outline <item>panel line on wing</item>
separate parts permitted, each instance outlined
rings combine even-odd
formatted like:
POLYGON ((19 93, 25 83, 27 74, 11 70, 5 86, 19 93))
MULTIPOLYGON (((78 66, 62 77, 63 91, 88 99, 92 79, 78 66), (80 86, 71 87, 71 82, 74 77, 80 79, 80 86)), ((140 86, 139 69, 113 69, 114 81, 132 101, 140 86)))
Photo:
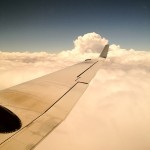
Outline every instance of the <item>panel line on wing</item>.
POLYGON ((80 81, 77 83, 89 84, 86 82, 81 82, 80 81))
POLYGON ((86 72, 88 70, 98 62, 97 60, 95 63, 94 63, 89 67, 77 76, 77 78, 81 78, 79 77, 86 72))

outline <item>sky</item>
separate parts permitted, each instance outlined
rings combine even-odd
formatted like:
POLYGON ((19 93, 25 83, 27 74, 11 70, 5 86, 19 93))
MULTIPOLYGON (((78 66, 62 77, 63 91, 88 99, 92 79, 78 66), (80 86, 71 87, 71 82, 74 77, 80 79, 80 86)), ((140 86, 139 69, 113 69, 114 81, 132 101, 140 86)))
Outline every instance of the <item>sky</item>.
POLYGON ((77 63, 85 59, 98 57, 100 52, 106 43, 110 43, 110 50, 107 58, 96 75, 93 79, 88 88, 64 122, 63 122, 36 147, 36 150, 45 150, 49 149, 58 150, 84 150, 82 149, 90 150, 92 149, 97 150, 101 149, 110 150, 133 150, 150 149, 150 128, 150 102, 149 104, 150 95, 149 91, 150 87, 150 19, 150 0, 129 1, 113 0, 115 1, 85 0, 76 1, 70 0, 62 1, 54 0, 29 0, 0 0, 0 90, 4 89, 41 76, 64 68, 77 63))
POLYGON ((81 0, 79 1, 73 0, 10 0, 0 0, 0 51, 10 51, 8 52, 17 51, 23 52, 26 51, 39 51, 58 52, 62 50, 68 50, 73 48, 73 44, 72 41, 76 39, 80 35, 87 34, 85 33, 95 32, 108 39, 110 44, 115 44, 119 45, 124 48, 128 49, 132 48, 138 50, 150 50, 150 2, 149 0, 104 0, 81 0))
MULTIPOLYGON (((88 88, 79 100, 73 109, 64 121, 45 138, 42 142, 38 144, 35 150, 45 150, 49 149, 56 150, 84 150, 82 149, 91 150, 142 150, 149 150, 150 148, 150 96, 150 51, 139 51, 131 49, 123 49, 118 45, 112 44, 110 47, 107 59, 103 61, 96 75, 90 83, 88 88)), ((57 53, 41 52, 0 52, 0 90, 2 90, 18 84, 41 76, 64 68, 82 61, 89 58, 95 58, 99 56, 99 53, 108 41, 107 39, 100 36, 99 34, 92 32, 77 37, 74 41, 74 48, 67 51, 65 50, 57 53)))

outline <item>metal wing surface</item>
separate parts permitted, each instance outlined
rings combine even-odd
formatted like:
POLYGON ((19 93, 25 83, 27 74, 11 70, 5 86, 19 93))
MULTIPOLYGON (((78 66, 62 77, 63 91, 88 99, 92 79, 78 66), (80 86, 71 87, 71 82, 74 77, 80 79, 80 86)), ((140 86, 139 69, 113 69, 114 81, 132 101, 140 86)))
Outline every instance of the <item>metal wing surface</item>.
POLYGON ((102 59, 106 58, 108 50, 109 45, 106 45, 101 54, 100 58, 94 59, 88 59, 81 63, 77 64, 56 72, 44 76, 12 87, 4 90, 0 91, 0 144, 0 150, 28 150, 32 149, 48 134, 58 125, 63 121, 74 105, 87 88, 89 83, 96 73, 100 66, 102 59))

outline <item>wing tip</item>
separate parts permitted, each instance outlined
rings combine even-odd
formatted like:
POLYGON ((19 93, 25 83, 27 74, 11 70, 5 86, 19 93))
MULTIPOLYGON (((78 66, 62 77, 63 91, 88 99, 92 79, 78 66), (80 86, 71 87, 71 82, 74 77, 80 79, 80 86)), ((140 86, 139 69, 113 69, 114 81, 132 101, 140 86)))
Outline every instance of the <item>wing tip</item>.
POLYGON ((106 58, 107 58, 107 56, 109 48, 109 44, 106 44, 99 57, 106 58))

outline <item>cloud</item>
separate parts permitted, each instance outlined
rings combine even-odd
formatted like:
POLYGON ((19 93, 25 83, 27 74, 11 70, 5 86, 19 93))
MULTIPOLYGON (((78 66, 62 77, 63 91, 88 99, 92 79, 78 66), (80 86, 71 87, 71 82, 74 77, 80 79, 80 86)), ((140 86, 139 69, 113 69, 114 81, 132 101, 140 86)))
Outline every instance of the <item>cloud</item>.
MULTIPOLYGON (((131 49, 127 50, 122 48, 118 45, 110 45, 110 50, 107 59, 101 66, 98 72, 91 82, 88 88, 71 112, 63 123, 62 123, 45 139, 41 142, 35 150, 45 150, 49 149, 58 150, 84 150, 82 149, 91 150, 101 150, 99 149, 108 150, 139 150, 143 149, 146 150, 150 149, 150 128, 149 130, 150 122, 150 91, 149 93, 150 85, 150 52, 142 51, 138 51, 131 49)), ((109 41, 94 33, 89 33, 78 37, 74 42, 75 46, 73 50, 65 51, 55 54, 50 54, 45 52, 37 53, 12 53, 0 52, 0 88, 2 89, 40 76, 63 68, 69 65, 71 65, 90 57, 97 57, 101 48, 109 41), (97 46, 101 47, 99 50, 97 46)))
POLYGON ((77 60, 72 58, 72 60, 59 54, 52 54, 44 52, 37 53, 33 53, 25 52, 24 53, 16 52, 8 53, 10 52, 0 52, 0 89, 2 89, 7 88, 12 86, 41 76, 55 71, 59 70, 75 63, 77 63, 77 60))
POLYGON ((79 36, 74 42, 75 49, 74 47, 74 49, 82 53, 93 52, 91 53, 95 52, 99 52, 104 46, 105 45, 108 43, 108 40, 104 38, 103 38, 98 34, 94 32, 92 33, 88 33, 82 36, 79 36))

